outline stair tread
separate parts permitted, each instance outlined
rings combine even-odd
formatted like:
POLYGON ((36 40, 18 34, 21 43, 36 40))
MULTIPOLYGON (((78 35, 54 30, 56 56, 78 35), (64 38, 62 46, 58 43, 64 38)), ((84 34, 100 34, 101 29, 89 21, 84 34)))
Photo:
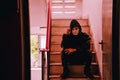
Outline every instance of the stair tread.
POLYGON ((61 54, 61 52, 59 51, 55 51, 53 52, 49 53, 51 54, 61 54))
MULTIPOLYGON (((70 19, 51 19, 54 20, 72 20, 70 19)), ((80 19, 76 19, 79 20, 89 20, 85 18, 78 18, 80 19)))
MULTIPOLYGON (((56 63, 50 63, 51 66, 56 65, 57 66, 61 66, 63 64, 60 62, 56 63)), ((98 65, 98 63, 97 62, 93 62, 90 64, 94 65, 98 65)))
MULTIPOLYGON (((52 42, 51 45, 61 45, 61 43, 56 43, 52 42)), ((93 45, 93 43, 90 44, 93 45)))
MULTIPOLYGON (((68 26, 70 24, 71 20, 72 19, 53 19, 52 22, 52 26, 57 26, 55 25, 60 26, 68 26), (60 24, 60 23, 64 23, 65 24, 60 24)), ((90 25, 88 23, 88 19, 77 19, 78 22, 81 23, 81 26, 90 25)))
MULTIPOLYGON (((59 26, 53 25, 52 24, 52 28, 69 28, 69 25, 65 26, 61 26, 57 25, 59 26)), ((80 26, 83 27, 89 27, 89 25, 82 25, 84 26, 80 26)))
MULTIPOLYGON (((61 51, 51 51, 50 54, 61 54, 61 51)), ((94 53, 96 52, 92 51, 93 54, 96 54, 94 53)))
MULTIPOLYGON (((57 78, 62 76, 60 75, 51 75, 48 77, 53 78, 57 78)), ((100 78, 100 76, 98 75, 94 75, 95 78, 100 78)), ((84 78, 88 76, 83 75, 81 76, 79 76, 84 78)), ((69 77, 70 77, 70 76, 69 75, 69 77)), ((78 76, 78 78, 79 78, 79 77, 78 76)))

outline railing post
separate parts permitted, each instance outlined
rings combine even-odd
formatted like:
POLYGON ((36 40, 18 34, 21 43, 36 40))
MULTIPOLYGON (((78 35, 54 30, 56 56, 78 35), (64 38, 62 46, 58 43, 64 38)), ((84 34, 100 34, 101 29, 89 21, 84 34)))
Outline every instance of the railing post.
POLYGON ((48 56, 49 50, 45 49, 40 49, 40 53, 42 54, 42 80, 48 80, 48 56))

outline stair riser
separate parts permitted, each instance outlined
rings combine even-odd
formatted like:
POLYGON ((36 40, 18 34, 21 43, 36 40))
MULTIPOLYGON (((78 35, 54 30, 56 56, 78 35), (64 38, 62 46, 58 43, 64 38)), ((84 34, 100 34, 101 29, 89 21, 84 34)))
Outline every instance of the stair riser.
POLYGON ((54 52, 61 52, 62 50, 61 45, 51 45, 51 51, 54 52))
MULTIPOLYGON (((50 63, 61 63, 62 59, 61 61, 61 53, 59 54, 50 54, 50 63)), ((96 58, 96 54, 94 52, 92 55, 92 62, 97 62, 96 58)))
POLYGON ((50 75, 58 75, 62 74, 63 70, 63 67, 59 65, 60 66, 50 66, 50 75))
POLYGON ((99 66, 97 65, 92 65, 91 68, 91 73, 93 73, 95 75, 100 75, 99 70, 99 66))
MULTIPOLYGON (((78 75, 78 77, 77 75, 74 79, 74 75, 72 78, 72 76, 64 80, 89 80, 91 80, 87 77, 86 77, 78 75)), ((64 79, 62 79, 59 77, 51 77, 50 80, 62 80, 64 79)), ((100 77, 95 77, 95 79, 93 80, 101 80, 100 77)))
MULTIPOLYGON (((51 31, 51 35, 61 35, 61 36, 68 31, 66 30, 70 28, 69 27, 63 28, 65 27, 55 27, 53 26, 51 31)), ((89 27, 82 27, 82 31, 88 34, 90 34, 90 32, 89 27)))
POLYGON ((50 78, 50 80, 61 80, 61 78, 50 78))
MULTIPOLYGON (((69 67, 70 71, 70 74, 77 75, 83 75, 84 73, 84 66, 83 65, 81 66, 71 66, 69 67)), ((63 66, 57 65, 59 66, 50 66, 50 75, 58 75, 62 74, 63 70, 63 66)), ((91 72, 96 75, 100 74, 99 73, 98 69, 98 65, 91 65, 91 72)))
POLYGON ((54 44, 61 44, 62 40, 62 36, 51 36, 51 43, 54 44))
MULTIPOLYGON (((55 43, 51 45, 51 51, 54 52, 61 52, 62 50, 61 45, 59 44, 55 44, 55 43)), ((92 43, 90 49, 92 51, 94 51, 94 48, 92 43)))
MULTIPOLYGON (((59 44, 60 45, 62 41, 62 36, 56 36, 58 35, 54 36, 51 36, 51 44, 59 44)), ((93 42, 91 40, 91 46, 93 42)))
MULTIPOLYGON (((53 43, 51 46, 51 51, 60 52, 62 51, 61 44, 53 43)), ((91 46, 90 49, 92 51, 94 51, 94 45, 93 44, 89 45, 91 46)))
POLYGON ((59 54, 50 54, 50 63, 60 63, 61 61, 61 55, 59 54))
MULTIPOLYGON (((71 21, 71 19, 53 19, 52 22, 53 27, 54 26, 59 26, 57 25, 62 26, 69 26, 71 21)), ((80 24, 82 26, 88 26, 88 20, 86 19, 80 19, 82 20, 77 20, 80 24)))
POLYGON ((93 53, 92 56, 92 62, 97 62, 96 55, 96 53, 93 53))

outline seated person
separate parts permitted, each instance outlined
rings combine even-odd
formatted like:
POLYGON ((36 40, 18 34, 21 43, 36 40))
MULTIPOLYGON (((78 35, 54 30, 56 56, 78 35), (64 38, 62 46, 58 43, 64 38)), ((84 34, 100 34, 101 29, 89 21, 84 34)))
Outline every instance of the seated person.
POLYGON ((92 60, 92 55, 90 51, 90 39, 89 35, 86 35, 88 34, 82 32, 81 26, 78 22, 77 20, 73 19, 70 24, 70 32, 66 33, 68 34, 63 34, 61 45, 62 49, 63 48, 62 52, 62 56, 60 57, 62 57, 63 73, 61 76, 63 78, 67 78, 69 72, 68 65, 79 65, 84 64, 85 66, 84 71, 85 75, 89 77, 92 80, 93 80, 93 76, 90 71, 90 67, 92 60))

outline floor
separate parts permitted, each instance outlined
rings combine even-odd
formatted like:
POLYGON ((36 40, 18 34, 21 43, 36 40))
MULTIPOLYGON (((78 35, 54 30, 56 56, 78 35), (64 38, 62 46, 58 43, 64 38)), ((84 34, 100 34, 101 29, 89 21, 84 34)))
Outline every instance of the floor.
POLYGON ((31 68, 31 80, 42 80, 42 69, 40 68, 31 68))

